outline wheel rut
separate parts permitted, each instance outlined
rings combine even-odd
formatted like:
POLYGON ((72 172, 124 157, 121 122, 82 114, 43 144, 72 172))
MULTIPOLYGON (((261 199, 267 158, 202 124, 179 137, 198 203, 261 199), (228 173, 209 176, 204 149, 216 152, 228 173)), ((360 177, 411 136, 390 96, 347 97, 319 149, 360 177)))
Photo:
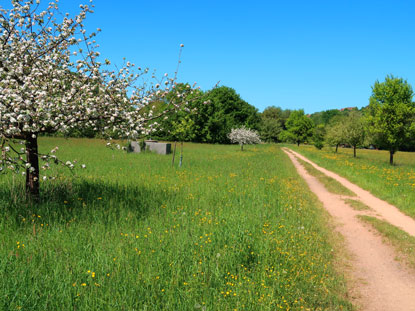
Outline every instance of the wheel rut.
POLYGON ((354 303, 361 307, 361 310, 376 311, 390 310, 399 311, 415 311, 415 273, 403 264, 395 260, 396 256, 395 251, 390 247, 384 244, 380 235, 373 232, 368 225, 358 219, 357 215, 369 215, 381 218, 400 228, 410 234, 415 236, 415 220, 403 214, 395 207, 381 200, 345 179, 317 165, 303 156, 287 148, 282 149, 288 155, 300 175, 307 183, 311 191, 314 192, 330 215, 336 219, 336 230, 344 237, 346 246, 352 257, 351 261, 353 284, 353 291, 359 294, 353 298, 354 303), (353 199, 359 199, 373 210, 371 211, 356 211, 344 201, 344 196, 331 193, 313 176, 309 174, 296 158, 298 158, 309 163, 322 172, 338 181, 358 195, 353 199))

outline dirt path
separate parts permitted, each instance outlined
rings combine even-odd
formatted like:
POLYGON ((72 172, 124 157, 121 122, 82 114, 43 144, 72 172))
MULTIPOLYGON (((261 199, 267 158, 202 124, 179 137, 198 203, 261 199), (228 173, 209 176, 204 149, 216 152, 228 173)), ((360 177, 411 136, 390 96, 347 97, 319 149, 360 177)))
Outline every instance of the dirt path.
POLYGON ((415 219, 412 218, 404 214, 398 209, 394 206, 376 197, 369 192, 352 183, 346 179, 330 171, 319 166, 305 157, 300 154, 295 152, 290 149, 286 149, 290 152, 302 160, 307 162, 320 171, 339 182, 344 186, 353 192, 357 195, 357 199, 364 203, 379 214, 381 218, 385 220, 395 226, 400 228, 405 231, 410 235, 415 236, 415 219))
POLYGON ((366 214, 365 212, 355 210, 345 203, 341 196, 328 192, 324 186, 314 177, 309 174, 301 164, 297 161, 296 156, 308 162, 321 171, 340 182, 348 188, 353 185, 350 189, 357 194, 364 203, 378 212, 383 216, 387 216, 394 220, 394 224, 402 228, 406 228, 411 232, 415 232, 410 223, 405 217, 394 215, 396 208, 386 212, 380 208, 373 205, 376 201, 371 198, 363 200, 365 195, 364 190, 348 182, 343 184, 343 178, 319 167, 304 157, 286 148, 282 148, 290 158, 297 170, 331 215, 340 222, 336 229, 344 236, 349 252, 353 255, 352 264, 352 275, 355 282, 356 290, 359 294, 356 303, 361 306, 362 310, 375 311, 415 311, 415 274, 400 263, 396 261, 394 250, 383 243, 381 237, 370 230, 368 226, 358 220, 357 215, 366 214), (404 220, 403 224, 399 223, 400 218, 404 220))

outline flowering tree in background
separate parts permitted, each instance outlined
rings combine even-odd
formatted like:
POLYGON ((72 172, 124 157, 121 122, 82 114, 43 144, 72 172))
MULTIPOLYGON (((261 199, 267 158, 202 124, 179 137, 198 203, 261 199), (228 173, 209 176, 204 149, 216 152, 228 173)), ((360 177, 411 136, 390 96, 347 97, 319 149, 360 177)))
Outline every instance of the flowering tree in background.
POLYGON ((115 71, 110 69, 111 64, 109 60, 101 61, 98 46, 94 39, 99 29, 95 33, 87 34, 83 24, 87 15, 92 12, 93 5, 80 5, 80 14, 71 18, 68 13, 62 14, 59 10, 57 2, 50 2, 43 10, 39 0, 12 0, 10 10, 0 6, 0 145, 1 151, 0 172, 14 171, 26 175, 26 191, 32 197, 39 196, 39 179, 47 179, 46 175, 41 176, 40 169, 48 170, 52 163, 65 165, 71 169, 77 164, 72 161, 62 162, 55 155, 58 147, 45 154, 38 153, 38 135, 44 133, 66 133, 72 129, 92 128, 107 137, 113 136, 131 138, 146 134, 157 126, 156 118, 181 108, 185 96, 192 91, 191 87, 181 90, 176 90, 176 75, 171 79, 166 73, 163 78, 147 84, 137 86, 136 81, 144 74, 148 73, 148 69, 142 69, 126 61, 123 67, 115 71), (151 110, 153 102, 164 102, 164 108, 156 113, 151 110), (176 93, 167 99, 166 94, 176 93), (43 161, 40 168, 39 159, 43 161))
POLYGON ((236 128, 232 129, 228 136, 232 143, 236 143, 240 144, 241 148, 242 152, 243 150, 243 146, 246 144, 256 144, 261 142, 261 141, 257 132, 257 131, 252 130, 247 128, 243 126, 244 127, 238 128, 236 128))

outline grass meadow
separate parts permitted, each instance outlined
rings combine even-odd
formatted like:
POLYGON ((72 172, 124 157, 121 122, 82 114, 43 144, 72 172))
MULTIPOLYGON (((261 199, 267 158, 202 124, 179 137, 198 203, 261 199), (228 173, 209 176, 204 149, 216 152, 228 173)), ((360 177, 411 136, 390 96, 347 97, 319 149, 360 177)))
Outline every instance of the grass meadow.
POLYGON ((376 196, 385 200, 394 205, 410 216, 415 217, 415 153, 405 152, 397 152, 394 157, 395 165, 391 166, 389 163, 389 153, 385 151, 361 149, 357 150, 357 157, 353 159, 353 149, 345 148, 339 148, 336 154, 333 148, 326 147, 322 150, 317 150, 314 146, 304 145, 296 146, 295 144, 288 147, 302 154, 319 165, 339 174, 374 194, 376 196))
POLYGON ((41 182, 41 202, 31 205, 25 202, 22 176, 0 175, 0 310, 352 310, 351 304, 345 300, 345 282, 335 267, 335 243, 326 215, 285 154, 275 145, 248 146, 243 152, 236 146, 185 144, 183 167, 171 166, 171 157, 148 153, 130 154, 106 148, 103 140, 42 138, 40 144, 44 152, 60 145, 58 156, 65 160, 78 160, 88 166, 72 175, 67 169, 59 168, 49 173, 59 172, 58 180, 41 182))

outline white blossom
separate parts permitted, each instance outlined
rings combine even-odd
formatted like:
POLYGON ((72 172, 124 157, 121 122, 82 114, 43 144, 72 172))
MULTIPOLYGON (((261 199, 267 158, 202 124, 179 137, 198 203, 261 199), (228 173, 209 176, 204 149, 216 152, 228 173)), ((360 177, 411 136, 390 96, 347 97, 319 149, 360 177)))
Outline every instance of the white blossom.
MULTIPOLYGON (((10 9, 4 9, 0 3, 0 142, 2 170, 7 169, 15 171, 26 170, 28 174, 33 172, 32 167, 39 167, 31 162, 29 168, 24 164, 30 160, 23 158, 24 153, 34 154, 39 134, 67 133, 72 129, 93 129, 108 138, 115 134, 132 140, 142 133, 149 133, 155 129, 154 119, 183 108, 187 94, 191 93, 192 89, 185 89, 180 92, 174 87, 178 84, 166 74, 160 81, 155 80, 144 85, 137 84, 138 81, 149 81, 141 76, 149 73, 148 69, 142 69, 129 62, 125 62, 126 66, 115 70, 110 69, 110 60, 99 62, 100 54, 95 40, 96 33, 88 34, 84 26, 85 19, 92 11, 93 5, 81 5, 79 14, 73 17, 59 12, 58 1, 51 2, 45 7, 36 5, 40 2, 16 0, 11 2, 10 9), (161 113, 156 113, 146 107, 163 102, 166 106, 161 113), (9 148, 19 143, 26 144, 26 148, 9 148), (171 89, 176 89, 176 96, 167 97, 171 89), (160 85, 165 85, 168 90, 160 89, 160 85), (138 73, 134 72, 134 68, 138 68, 138 73)), ((35 153, 41 160, 74 168, 76 161, 62 162, 55 156, 59 148, 55 148, 46 154, 35 153)), ((49 164, 40 167, 49 168, 49 164)))
POLYGON ((259 139, 259 134, 255 131, 245 127, 246 126, 243 126, 239 128, 233 128, 229 134, 228 133, 228 137, 232 143, 237 143, 241 145, 241 149, 243 149, 243 145, 248 144, 257 144, 261 142, 260 137, 259 139))

